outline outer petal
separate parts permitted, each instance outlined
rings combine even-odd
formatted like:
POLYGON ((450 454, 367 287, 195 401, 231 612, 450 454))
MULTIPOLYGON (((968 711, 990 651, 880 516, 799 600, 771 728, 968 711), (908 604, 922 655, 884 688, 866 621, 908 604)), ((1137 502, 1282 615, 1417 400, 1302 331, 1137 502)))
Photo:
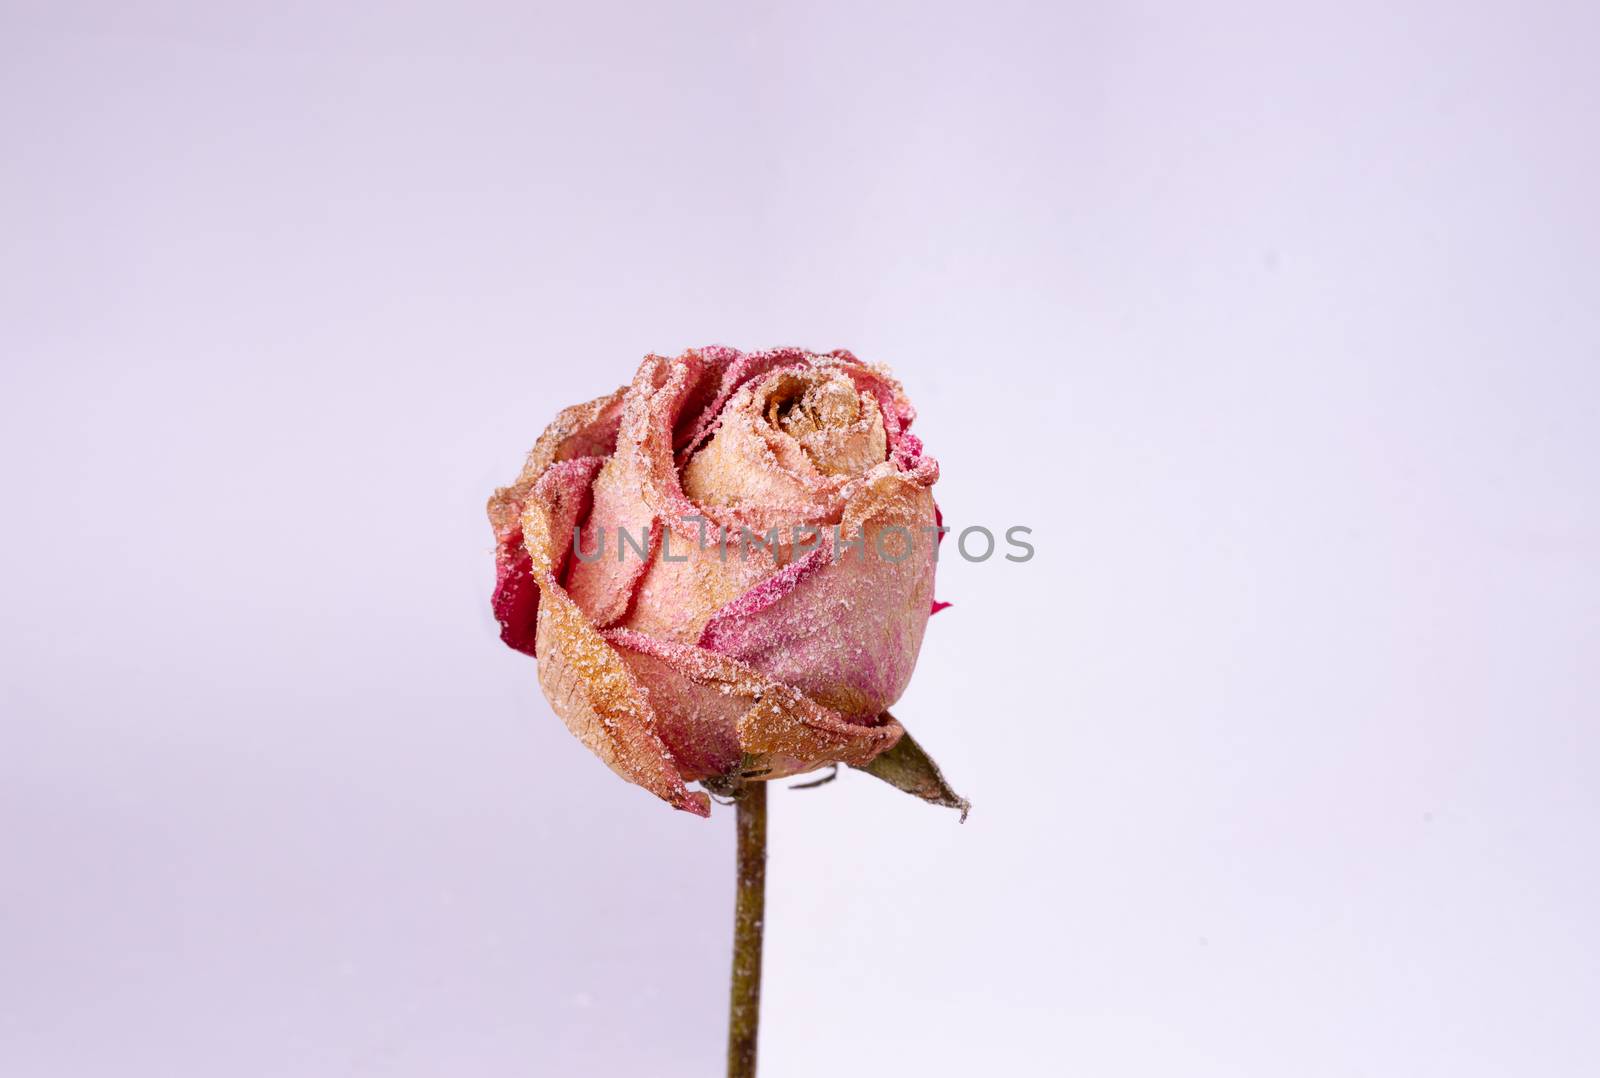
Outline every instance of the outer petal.
POLYGON ((847 715, 859 718, 878 714, 896 701, 909 681, 932 606, 935 560, 931 528, 934 520, 931 495, 926 488, 897 474, 883 476, 847 506, 843 527, 844 537, 863 535, 867 550, 817 550, 722 608, 707 623, 700 639, 701 646, 733 657, 847 715), (895 561, 909 539, 910 551, 895 561))
POLYGON ((542 591, 538 616, 539 680, 548 700, 571 731, 621 777, 641 786, 678 808, 702 816, 709 816, 709 796, 688 791, 672 755, 657 733, 654 713, 628 666, 588 621, 582 610, 557 582, 553 526, 561 505, 553 503, 553 483, 536 486, 531 492, 523 515, 524 535, 532 573, 542 591))
POLYGON ((738 768, 744 754, 737 733, 737 722, 751 706, 751 697, 694 680, 684 671, 681 657, 670 648, 657 646, 661 642, 621 628, 603 633, 646 689, 657 718, 657 729, 674 757, 686 782, 731 773, 738 768))
POLYGON ((496 550, 496 584, 492 599, 492 610, 501 627, 501 638, 508 646, 531 656, 536 654, 536 627, 539 598, 538 587, 531 574, 530 561, 524 549, 520 530, 499 539, 496 550))
POLYGON ((651 700, 660 708, 662 732, 699 739, 689 745, 671 742, 680 759, 699 758, 705 768, 697 777, 728 772, 743 757, 764 779, 796 774, 836 762, 862 767, 895 744, 904 731, 891 716, 874 717, 873 724, 855 722, 741 662, 698 647, 657 639, 624 628, 603 635, 652 678, 651 700), (737 729, 737 743, 729 743, 719 729, 727 729, 731 719, 737 729))
MULTIPOLYGON (((497 582, 493 598, 493 610, 502 628, 501 637, 511 648, 534 655, 539 594, 524 545, 521 518, 530 490, 554 463, 592 457, 597 463, 613 450, 620 422, 624 388, 607 395, 563 410, 541 435, 527 459, 519 477, 511 486, 498 489, 489 501, 488 512, 496 537, 497 582)), ((571 523, 555 530, 556 536, 571 535, 571 523)), ((559 574, 561 558, 554 558, 559 574)))
POLYGON ((526 458, 522 471, 512 485, 495 491, 488 502, 488 513, 497 536, 520 531, 523 506, 534 484, 554 462, 585 456, 609 456, 617 440, 626 386, 602 397, 564 409, 545 429, 526 458))

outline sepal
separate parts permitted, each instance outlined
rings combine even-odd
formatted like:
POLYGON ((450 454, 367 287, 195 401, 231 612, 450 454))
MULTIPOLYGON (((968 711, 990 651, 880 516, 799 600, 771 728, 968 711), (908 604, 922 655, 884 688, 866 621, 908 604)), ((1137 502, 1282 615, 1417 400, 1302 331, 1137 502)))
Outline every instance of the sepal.
MULTIPOLYGON (((934 761, 907 731, 893 746, 857 768, 901 790, 936 805, 959 809, 963 823, 971 808, 971 803, 953 790, 934 761)), ((883 718, 888 721, 894 720, 886 711, 883 718)))

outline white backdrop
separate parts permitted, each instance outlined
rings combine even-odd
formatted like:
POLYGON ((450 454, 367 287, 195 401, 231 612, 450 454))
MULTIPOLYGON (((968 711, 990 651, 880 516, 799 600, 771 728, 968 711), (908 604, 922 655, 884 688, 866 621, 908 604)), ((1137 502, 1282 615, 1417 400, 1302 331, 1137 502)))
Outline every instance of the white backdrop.
POLYGON ((842 346, 893 366, 915 399, 950 523, 1034 527, 1032 563, 941 564, 943 600, 900 714, 976 805, 968 824, 862 777, 773 797, 764 1075, 1588 1076, 1600 1057, 1600 795, 1597 791, 1600 186, 1596 9, 1584 4, 810 5, 783 11, 653 5, 26 3, 0 3, 0 423, 5 591, 0 620, 0 1073, 22 1077, 714 1075, 722 1063, 733 813, 696 821, 619 782, 566 733, 490 620, 491 542, 482 507, 557 409, 625 381, 642 354, 700 344, 842 346))

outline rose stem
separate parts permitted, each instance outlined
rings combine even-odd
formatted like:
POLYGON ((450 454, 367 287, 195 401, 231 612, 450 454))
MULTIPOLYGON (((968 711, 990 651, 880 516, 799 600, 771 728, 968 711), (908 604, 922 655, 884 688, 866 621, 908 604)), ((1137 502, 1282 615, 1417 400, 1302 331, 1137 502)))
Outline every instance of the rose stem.
POLYGON ((736 851, 737 883, 729 1017, 728 1078, 754 1078, 756 1071, 763 938, 767 816, 767 782, 746 782, 737 797, 736 851))

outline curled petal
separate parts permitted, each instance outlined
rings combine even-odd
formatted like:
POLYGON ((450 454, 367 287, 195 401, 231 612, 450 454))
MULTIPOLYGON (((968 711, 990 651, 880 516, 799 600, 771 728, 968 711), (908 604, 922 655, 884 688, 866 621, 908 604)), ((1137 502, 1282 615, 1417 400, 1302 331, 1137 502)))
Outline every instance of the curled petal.
MULTIPOLYGON (((510 486, 496 490, 488 502, 488 513, 496 538, 496 585, 492 600, 493 611, 500 624, 502 639, 510 646, 529 655, 535 655, 539 592, 524 543, 521 519, 530 491, 553 465, 575 459, 589 459, 588 481, 614 446, 621 418, 625 387, 597 399, 565 409, 550 423, 527 457, 520 476, 510 486)), ((555 534, 570 534, 570 525, 555 534)))
POLYGON ((690 421, 681 427, 685 436, 678 439, 677 465, 683 465, 720 424, 721 412, 733 394, 748 382, 769 372, 777 366, 794 362, 800 351, 792 349, 781 349, 748 354, 720 345, 699 350, 698 355, 717 378, 717 387, 703 409, 691 413, 690 421))
POLYGON ((560 576, 563 562, 568 552, 575 525, 589 513, 592 500, 592 485, 604 462, 601 457, 580 457, 552 464, 535 484, 535 493, 547 511, 549 524, 549 545, 541 551, 541 570, 560 576))
POLYGON ((520 531, 522 514, 528 493, 550 465, 558 461, 587 456, 605 457, 611 453, 616 443, 627 387, 620 387, 612 393, 562 410, 543 432, 528 455, 517 479, 509 486, 496 490, 489 500, 488 511, 497 537, 520 531))
POLYGON ((520 532, 516 532, 499 541, 496 550, 496 584, 492 597, 492 610, 501 627, 501 639, 509 646, 528 655, 536 655, 536 631, 539 596, 537 584, 532 575, 530 560, 524 548, 520 532))
POLYGON ((650 566, 660 541, 661 524, 639 506, 638 486, 629 466, 629 456, 621 453, 608 459, 593 486, 593 508, 583 526, 581 546, 584 554, 598 556, 574 558, 566 577, 567 590, 597 627, 609 626, 623 617, 630 605, 639 582, 650 566))

